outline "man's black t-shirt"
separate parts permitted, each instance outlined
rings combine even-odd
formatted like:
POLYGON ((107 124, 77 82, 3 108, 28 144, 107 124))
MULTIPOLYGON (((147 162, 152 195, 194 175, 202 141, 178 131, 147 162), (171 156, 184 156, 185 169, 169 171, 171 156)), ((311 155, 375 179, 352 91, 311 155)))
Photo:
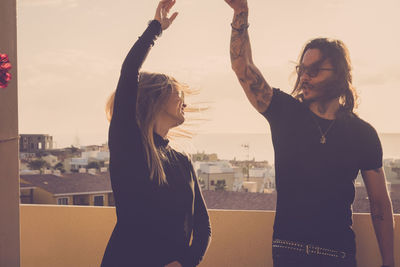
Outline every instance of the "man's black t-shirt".
POLYGON ((277 89, 273 89, 273 96, 270 106, 263 114, 267 119, 270 125, 275 153, 275 160, 277 199, 276 214, 274 226, 274 238, 312 243, 324 247, 354 252, 355 248, 354 234, 351 228, 352 222, 352 205, 355 193, 354 182, 359 170, 370 170, 382 167, 382 149, 377 133, 373 127, 355 115, 349 115, 334 121, 321 118, 314 114, 307 106, 291 96, 277 89), (328 129, 325 145, 320 143, 321 135, 318 124, 324 134, 328 129))

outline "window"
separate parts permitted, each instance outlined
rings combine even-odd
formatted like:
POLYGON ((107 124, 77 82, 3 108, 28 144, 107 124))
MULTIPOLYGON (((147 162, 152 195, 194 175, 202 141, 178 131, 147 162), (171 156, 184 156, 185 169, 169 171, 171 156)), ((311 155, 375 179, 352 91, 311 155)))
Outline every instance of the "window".
POLYGON ((89 197, 84 195, 80 195, 78 196, 74 196, 73 199, 73 204, 76 205, 89 205, 89 197))
POLYGON ((58 205, 68 205, 68 198, 64 197, 65 198, 58 198, 57 201, 58 205))
POLYGON ((104 206, 104 196, 102 195, 100 196, 94 196, 94 206, 104 206))
POLYGON ((108 206, 115 206, 115 201, 113 193, 109 193, 108 196, 108 206))

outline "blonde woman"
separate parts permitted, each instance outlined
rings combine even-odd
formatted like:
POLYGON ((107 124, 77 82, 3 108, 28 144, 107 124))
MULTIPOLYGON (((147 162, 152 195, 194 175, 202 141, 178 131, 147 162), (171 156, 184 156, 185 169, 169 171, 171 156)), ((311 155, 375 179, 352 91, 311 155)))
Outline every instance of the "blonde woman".
POLYGON ((208 213, 190 160, 183 154, 176 151, 169 146, 166 137, 170 129, 183 123, 185 106, 182 87, 174 78, 163 74, 138 72, 153 43, 163 30, 167 29, 176 17, 177 13, 167 17, 169 11, 174 4, 175 0, 162 0, 158 5, 154 19, 134 45, 125 59, 116 91, 107 104, 107 110, 111 120, 109 132, 110 164, 110 175, 116 204, 117 222, 106 249, 101 267, 139 266, 164 267, 182 267, 198 265, 204 255, 210 241, 211 231, 208 213))

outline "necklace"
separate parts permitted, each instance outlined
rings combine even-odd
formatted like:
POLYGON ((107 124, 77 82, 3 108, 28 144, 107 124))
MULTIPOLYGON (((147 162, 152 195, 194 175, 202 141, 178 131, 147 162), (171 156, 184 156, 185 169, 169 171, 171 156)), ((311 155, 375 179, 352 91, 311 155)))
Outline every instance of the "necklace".
POLYGON ((332 127, 336 120, 337 119, 334 119, 326 130, 327 131, 323 132, 320 126, 314 117, 313 113, 312 115, 312 118, 317 126, 321 136, 320 141, 321 144, 326 144, 327 139, 326 136, 329 131, 332 127))

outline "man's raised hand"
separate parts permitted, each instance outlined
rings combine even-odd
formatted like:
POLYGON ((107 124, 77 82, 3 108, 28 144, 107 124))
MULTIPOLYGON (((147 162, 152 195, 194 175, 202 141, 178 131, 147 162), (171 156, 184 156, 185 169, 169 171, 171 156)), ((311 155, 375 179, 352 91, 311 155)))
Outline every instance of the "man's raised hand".
POLYGON ((243 11, 247 11, 248 9, 248 7, 247 0, 225 0, 226 3, 236 12, 243 11))

